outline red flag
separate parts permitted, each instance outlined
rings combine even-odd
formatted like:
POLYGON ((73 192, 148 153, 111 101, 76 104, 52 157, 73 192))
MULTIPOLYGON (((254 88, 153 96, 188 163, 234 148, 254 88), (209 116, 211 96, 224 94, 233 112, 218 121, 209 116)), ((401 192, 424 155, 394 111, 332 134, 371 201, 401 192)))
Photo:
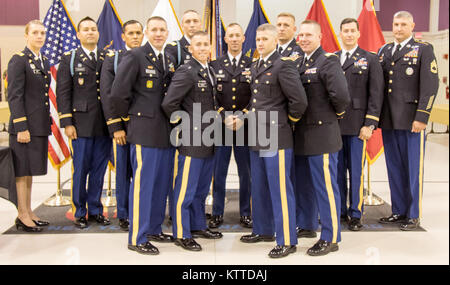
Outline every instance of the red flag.
POLYGON ((324 50, 328 52, 334 52, 340 50, 340 46, 332 26, 327 12, 323 4, 322 0, 315 0, 306 18, 308 20, 313 20, 319 23, 321 27, 322 31, 322 36, 321 45, 324 50))
MULTIPOLYGON (((363 0, 363 8, 358 19, 360 30, 361 36, 358 43, 361 48, 372 52, 376 52, 385 44, 385 40, 380 26, 378 21, 376 15, 372 0, 363 0)), ((373 134, 370 140, 368 140, 366 148, 367 158, 369 164, 373 164, 384 151, 383 144, 381 129, 377 129, 373 134)))

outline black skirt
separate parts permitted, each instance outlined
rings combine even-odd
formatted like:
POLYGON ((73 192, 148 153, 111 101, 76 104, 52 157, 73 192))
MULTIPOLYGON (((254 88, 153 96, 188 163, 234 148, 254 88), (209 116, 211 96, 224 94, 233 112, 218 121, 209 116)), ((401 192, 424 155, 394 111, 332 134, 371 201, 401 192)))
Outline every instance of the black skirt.
POLYGON ((10 134, 9 139, 9 145, 12 151, 15 173, 15 177, 34 176, 47 175, 48 153, 48 137, 31 136, 31 141, 28 143, 21 143, 17 142, 17 135, 10 134))

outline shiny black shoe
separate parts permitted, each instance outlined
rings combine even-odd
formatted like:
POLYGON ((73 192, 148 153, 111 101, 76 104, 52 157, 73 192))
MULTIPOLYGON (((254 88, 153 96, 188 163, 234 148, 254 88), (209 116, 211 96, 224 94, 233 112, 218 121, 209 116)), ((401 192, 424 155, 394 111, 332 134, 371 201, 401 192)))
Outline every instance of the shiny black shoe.
POLYGON ((341 223, 345 223, 344 224, 349 222, 350 220, 350 218, 346 215, 341 215, 340 220, 341 223))
POLYGON ((223 216, 221 215, 213 215, 210 220, 208 224, 208 227, 211 228, 218 228, 223 222, 223 216))
POLYGON ((43 228, 37 226, 35 227, 30 227, 26 225, 18 218, 16 218, 15 223, 16 229, 21 231, 28 232, 42 232, 43 228))
POLYGON ((99 215, 89 215, 88 218, 89 221, 93 220, 100 224, 104 226, 110 225, 110 220, 101 214, 97 214, 99 215))
POLYGON ((264 235, 260 235, 252 233, 253 234, 247 235, 245 235, 240 238, 240 241, 245 243, 249 243, 266 242, 270 242, 275 241, 275 237, 273 236, 264 235))
POLYGON ((191 234, 193 238, 197 238, 214 239, 219 239, 223 237, 222 233, 220 232, 215 232, 208 229, 204 229, 206 230, 191 231, 191 234))
POLYGON ((268 255, 272 258, 281 258, 286 256, 292 253, 296 252, 296 246, 294 245, 290 246, 278 245, 270 251, 268 255))
POLYGON ((119 219, 119 225, 121 230, 124 231, 129 231, 129 220, 127 219, 119 219))
POLYGON ((418 219, 408 219, 406 220, 400 224, 400 229, 404 231, 409 231, 414 230, 418 228, 420 224, 420 220, 418 219))
POLYGON ((348 229, 352 231, 360 231, 363 227, 362 222, 361 224, 361 219, 355 218, 351 218, 350 222, 348 224, 348 229))
POLYGON ((317 233, 316 232, 312 230, 308 230, 297 228, 297 237, 300 238, 315 238, 317 237, 317 233))
POLYGON ((74 222, 75 226, 81 229, 87 228, 88 227, 88 223, 85 217, 81 217, 79 218, 75 218, 74 222))
POLYGON ((176 244, 174 245, 180 246, 184 249, 191 251, 201 251, 202 249, 200 245, 192 238, 187 238, 183 239, 176 239, 174 243, 176 244))
POLYGON ((37 226, 41 227, 45 226, 49 226, 50 223, 48 221, 38 220, 33 220, 34 224, 37 226))
POLYGON ((153 242, 168 243, 172 243, 174 240, 173 236, 165 234, 161 232, 160 234, 151 235, 147 235, 148 240, 153 242))
POLYGON ((148 255, 157 255, 159 254, 159 250, 149 242, 145 242, 147 243, 136 245, 136 246, 128 244, 128 249, 135 251, 141 254, 148 255))
POLYGON ((384 217, 379 219, 379 223, 384 224, 402 223, 403 222, 406 220, 406 216, 393 214, 392 215, 388 217, 384 217))
POLYGON ((240 223, 243 227, 248 228, 252 228, 253 226, 253 224, 251 216, 241 216, 240 219, 240 223))
POLYGON ((314 246, 309 249, 308 248, 307 254, 311 256, 322 256, 328 254, 328 253, 338 251, 339 248, 337 243, 333 243, 322 240, 319 240, 314 246))

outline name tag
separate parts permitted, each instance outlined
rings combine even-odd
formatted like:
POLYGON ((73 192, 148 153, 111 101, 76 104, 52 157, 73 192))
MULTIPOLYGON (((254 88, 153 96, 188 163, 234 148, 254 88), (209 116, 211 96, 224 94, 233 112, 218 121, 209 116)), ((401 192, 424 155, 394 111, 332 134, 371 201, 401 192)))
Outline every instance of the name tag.
POLYGON ((37 69, 33 69, 33 73, 36 74, 41 74, 41 71, 37 69))
POLYGON ((86 70, 86 68, 84 67, 76 67, 75 70, 75 72, 85 72, 86 70))
POLYGON ((146 69, 145 73, 146 71, 146 74, 155 75, 156 75, 156 70, 152 69, 146 69))
POLYGON ((227 76, 225 74, 217 74, 215 75, 216 77, 217 78, 223 79, 227 76))
POLYGON ((316 68, 307 69, 305 72, 305 74, 316 74, 317 72, 317 68, 315 67, 316 68))
POLYGON ((201 88, 206 88, 207 86, 207 82, 204 80, 200 80, 198 83, 198 87, 201 88))

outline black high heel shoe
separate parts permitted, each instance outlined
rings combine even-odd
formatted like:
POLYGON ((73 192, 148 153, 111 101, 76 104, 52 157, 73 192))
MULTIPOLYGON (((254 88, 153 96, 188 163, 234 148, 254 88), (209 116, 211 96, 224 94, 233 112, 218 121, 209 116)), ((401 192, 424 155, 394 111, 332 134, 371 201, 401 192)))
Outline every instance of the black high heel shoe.
POLYGON ((17 230, 21 230, 27 232, 41 232, 43 229, 40 227, 30 227, 26 225, 18 218, 16 218, 15 222, 16 228, 17 230))
POLYGON ((42 227, 45 226, 49 226, 50 223, 46 221, 40 220, 33 220, 33 222, 34 222, 36 226, 42 227))

